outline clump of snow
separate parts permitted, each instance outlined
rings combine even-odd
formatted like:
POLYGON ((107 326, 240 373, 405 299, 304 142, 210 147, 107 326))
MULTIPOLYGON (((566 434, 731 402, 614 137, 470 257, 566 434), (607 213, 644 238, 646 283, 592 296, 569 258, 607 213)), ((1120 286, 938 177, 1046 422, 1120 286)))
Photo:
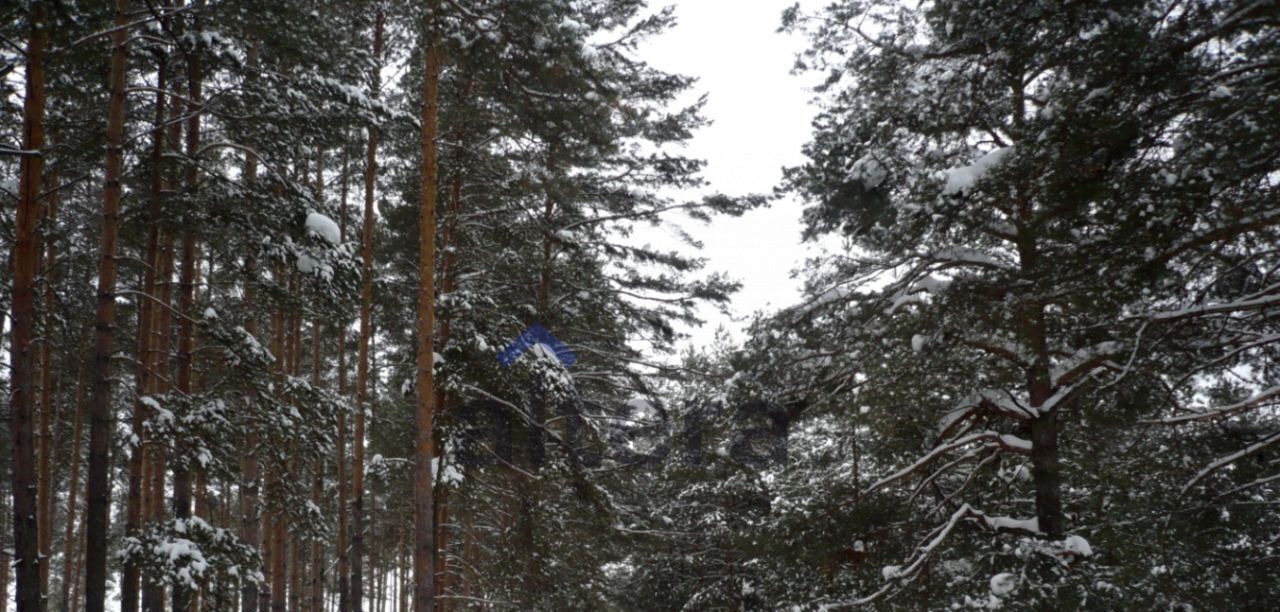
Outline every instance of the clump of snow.
POLYGON ((943 190, 943 195, 952 195, 963 194, 972 187, 994 168, 1001 164, 1013 152, 1013 147, 1003 147, 994 150, 980 157, 970 165, 952 169, 946 172, 946 183, 943 190))
POLYGON ((1077 558, 1084 558, 1091 557, 1093 553, 1091 546, 1087 540, 1080 536, 1076 535, 1071 535, 1062 540, 1059 544, 1064 555, 1071 555, 1077 558))
POLYGON ((901 573, 901 567, 896 565, 889 565, 882 568, 882 576, 885 581, 896 579, 901 573))
POLYGON ((298 255, 297 266, 298 271, 304 274, 310 274, 317 268, 318 262, 305 253, 303 253, 298 255))
POLYGON ((926 341, 926 337, 919 334, 917 334, 912 336, 911 342, 912 350, 917 353, 921 352, 925 345, 926 341))
POLYGON ((991 529, 998 530, 1019 530, 1034 533, 1039 533, 1038 518, 1034 517, 1026 519, 1018 519, 1002 516, 997 517, 986 517, 984 520, 991 529))
POLYGON ((216 319, 218 315, 215 309, 211 307, 205 309, 203 314, 204 318, 210 320, 216 319))
POLYGON ((325 215, 317 212, 310 212, 306 218, 305 225, 307 230, 321 237, 333 245, 338 245, 341 241, 341 231, 338 225, 331 219, 325 215))
POLYGON ((463 474, 454 463, 450 462, 442 470, 440 467, 440 458, 432 458, 431 472, 439 483, 446 484, 456 484, 461 482, 465 479, 463 474))
POLYGON ((1028 452, 1032 451, 1032 443, 1028 440, 1009 434, 1001 434, 1000 437, 1001 444, 1008 447, 1028 452))
POLYGON ((870 191, 882 185, 888 176, 888 169, 868 153, 852 163, 849 168, 850 179, 860 182, 866 190, 870 191))
POLYGON ((327 281, 332 281, 334 273, 333 267, 327 263, 318 260, 305 253, 299 253, 297 257, 296 267, 299 272, 306 275, 316 275, 327 281))
POLYGON ((991 577, 989 584, 991 592, 996 596, 1003 596, 1009 593, 1015 589, 1017 585, 1017 578, 1013 574, 1007 573, 999 573, 991 577))

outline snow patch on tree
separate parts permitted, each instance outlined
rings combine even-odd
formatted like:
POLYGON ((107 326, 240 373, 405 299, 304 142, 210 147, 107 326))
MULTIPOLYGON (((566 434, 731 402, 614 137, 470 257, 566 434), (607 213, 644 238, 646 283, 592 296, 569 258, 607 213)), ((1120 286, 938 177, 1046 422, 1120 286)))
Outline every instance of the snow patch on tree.
POLYGON ((993 169, 1002 164, 1013 151, 1014 147, 1001 147, 981 156, 970 165, 952 169, 946 172, 946 181, 942 194, 947 195, 963 195, 970 190, 993 169))
POLYGON ((341 241, 341 231, 337 223, 327 216, 317 212, 310 212, 307 216, 305 222, 305 226, 308 231, 324 239, 331 244, 337 246, 341 241))

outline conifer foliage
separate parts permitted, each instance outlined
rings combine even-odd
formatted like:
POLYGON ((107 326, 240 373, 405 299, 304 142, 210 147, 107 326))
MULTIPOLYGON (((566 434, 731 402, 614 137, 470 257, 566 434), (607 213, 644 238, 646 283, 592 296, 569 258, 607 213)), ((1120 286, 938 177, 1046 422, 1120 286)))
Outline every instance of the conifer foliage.
POLYGON ((770 198, 711 194, 682 146, 707 121, 693 79, 648 65, 643 44, 674 25, 677 11, 636 0, 21 0, 0 5, 0 302, 6 341, 0 380, 7 426, 0 434, 0 612, 95 611, 761 610, 896 609, 1270 609, 1280 597, 1280 473, 1280 139, 1280 4, 1275 0, 841 0, 781 13, 782 30, 807 38, 796 69, 825 76, 804 164, 786 170, 775 201, 800 200, 806 238, 838 246, 803 264, 804 300, 754 319, 743 337, 675 354, 701 306, 724 307, 738 286, 689 253, 639 245, 636 228, 741 215, 770 198))
POLYGON ((623 238, 634 223, 739 212, 759 200, 669 201, 670 189, 697 184, 700 164, 673 150, 702 122, 698 108, 674 105, 691 80, 651 69, 636 53, 639 42, 671 25, 671 14, 630 0, 495 2, 118 0, 112 4, 33 0, 3 6, 4 176, 0 239, 7 259, 3 297, 9 353, 3 382, 10 427, 5 434, 6 550, 0 603, 15 595, 19 610, 318 610, 455 609, 486 601, 552 609, 604 595, 599 559, 616 558, 621 539, 586 531, 613 525, 615 477, 579 462, 579 448, 601 443, 607 414, 581 405, 586 393, 607 404, 654 384, 635 343, 674 346, 672 319, 691 320, 697 303, 724 301, 734 285, 701 271, 701 260, 629 245, 623 238), (505 370, 494 357, 533 322, 550 328, 579 355, 580 378, 535 355, 505 370), (523 459, 462 439, 482 426, 478 413, 521 440, 523 459), (557 539, 567 532, 600 543, 581 559, 557 539), (513 566, 502 549, 517 542, 528 547, 513 566))

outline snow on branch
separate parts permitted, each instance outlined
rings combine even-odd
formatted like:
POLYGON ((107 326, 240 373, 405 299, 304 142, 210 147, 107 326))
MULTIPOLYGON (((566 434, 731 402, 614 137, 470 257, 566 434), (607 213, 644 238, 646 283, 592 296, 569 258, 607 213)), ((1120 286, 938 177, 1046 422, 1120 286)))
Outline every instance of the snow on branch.
POLYGON ((1217 420, 1239 414, 1261 406, 1267 402, 1280 396, 1280 386, 1272 386, 1240 402, 1208 411, 1153 420, 1143 421, 1143 424, 1178 424, 1197 421, 1217 420))
POLYGON ((1209 315, 1232 314, 1260 309, 1275 305, 1280 305, 1280 295, 1267 295, 1256 297, 1228 302, 1195 306, 1169 311, 1153 313, 1150 318, 1157 321, 1169 322, 1201 316, 1209 315))
POLYGON ((958 425, 972 417, 983 413, 1009 417, 1019 420, 1026 420, 1035 416, 1030 409, 1022 405, 1008 392, 994 389, 988 389, 968 397, 954 410, 946 414, 939 422, 939 438, 945 437, 952 434, 958 425))
POLYGON ((1115 356, 1123 353, 1123 346, 1120 342, 1112 341, 1106 341, 1087 347, 1078 350, 1062 363, 1054 367, 1051 372, 1051 383, 1055 386, 1065 383, 1070 384, 1082 376, 1086 375, 1105 363, 1115 356))
POLYGON ((1240 450, 1217 459, 1201 470, 1182 487, 1181 493, 1184 494, 1199 482, 1213 473, 1244 458, 1254 454, 1280 442, 1280 432, 1276 432, 1260 441, 1240 450))
MULTIPOLYGON (((881 588, 869 595, 855 600, 825 604, 819 609, 830 610, 866 605, 873 603, 913 582, 922 572, 932 557, 947 539, 965 519, 976 519, 979 524, 999 533, 1008 531, 1024 533, 1028 535, 1040 535, 1037 519, 1013 519, 1006 517, 990 517, 966 503, 954 512, 947 521, 928 534, 922 544, 916 548, 905 567, 892 565, 883 568, 882 573, 885 583, 881 588)), ((1080 548, 1084 550, 1088 549, 1088 544, 1084 543, 1080 548)))
POLYGON ((870 485, 863 493, 870 493, 918 472, 937 458, 949 452, 978 442, 1007 451, 1022 454, 1029 454, 1031 449, 1031 442, 1009 434, 1003 434, 992 431, 983 431, 966 435, 936 447, 909 466, 891 474, 870 485))
POLYGON ((931 261, 952 266, 970 266, 1000 270, 1012 270, 1014 266, 1001 260, 994 255, 980 250, 966 247, 950 247, 935 251, 923 256, 931 261))

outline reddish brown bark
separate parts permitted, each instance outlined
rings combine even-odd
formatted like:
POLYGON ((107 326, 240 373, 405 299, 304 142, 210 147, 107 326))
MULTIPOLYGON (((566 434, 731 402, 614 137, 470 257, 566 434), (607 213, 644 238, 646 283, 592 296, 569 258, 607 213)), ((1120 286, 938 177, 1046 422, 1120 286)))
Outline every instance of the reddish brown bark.
MULTIPOLYGON (((193 354, 195 346, 194 312, 195 308, 195 283, 197 260, 196 236, 190 222, 184 222, 181 250, 181 265, 179 275, 179 311, 182 315, 179 324, 177 367, 175 381, 178 394, 185 397, 193 393, 193 354)), ((187 79, 187 128, 185 146, 187 160, 184 176, 185 191, 190 195, 196 191, 199 179, 198 156, 200 141, 200 112, 202 108, 202 79, 200 57, 194 50, 186 57, 187 79)), ((192 506, 191 466, 179 461, 173 468, 173 512, 176 520, 190 519, 192 506)), ((187 612, 191 604, 192 594, 188 589, 178 585, 172 592, 172 612, 187 612)), ((195 29, 200 30, 198 22, 195 29)))
POLYGON ((39 255, 38 221, 40 214, 40 191, 43 186, 45 93, 44 55, 50 36, 45 2, 35 2, 31 8, 31 25, 27 51, 26 91, 23 124, 23 149, 28 152, 20 160, 19 199, 12 250, 13 297, 11 317, 10 382, 11 482, 16 603, 18 611, 43 610, 39 551, 41 535, 37 512, 37 486, 35 440, 33 425, 35 402, 35 284, 39 255))
POLYGON ((102 231, 101 235, 97 298, 92 394, 89 411, 91 421, 87 503, 85 609, 89 612, 104 612, 106 599, 108 525, 110 501, 109 460, 109 442, 112 426, 111 401, 111 364, 116 314, 117 245, 123 159, 125 96, 129 0, 116 0, 110 76, 110 93, 107 116, 107 147, 102 231))
MULTIPOLYGON (((348 487, 346 463, 346 444, 347 432, 345 411, 339 411, 337 418, 336 473, 338 492, 337 523, 337 548, 338 612, 348 612, 350 608, 348 537, 348 487)), ((336 335, 338 355, 338 389, 340 396, 345 398, 348 394, 347 347, 347 326, 344 320, 336 335)), ((340 233, 342 241, 346 241, 346 228, 349 188, 349 155, 344 147, 341 184, 340 233)))
MULTIPOLYGON (((435 552, 432 460, 435 456, 433 424, 434 414, 434 389, 435 261, 436 216, 438 180, 438 146, 439 84, 441 64, 441 51, 433 35, 426 49, 422 118, 423 140, 422 144, 420 245, 418 305, 416 384, 417 395, 414 485, 415 506, 414 521, 414 612, 433 612, 435 600, 434 556, 435 552)), ((434 0, 431 4, 431 18, 435 19, 440 3, 434 0)))
POLYGON ((60 611, 65 612, 71 611, 71 585, 78 582, 78 571, 73 569, 79 549, 76 528, 76 519, 79 506, 77 502, 80 486, 80 469, 81 461, 80 448, 83 431, 83 412, 80 407, 83 397, 85 369, 82 361, 79 373, 75 400, 73 406, 74 412, 72 434, 70 441, 70 452, 71 470, 67 501, 64 534, 64 552, 63 575, 60 602, 60 611))
MULTIPOLYGON (((352 478, 352 507, 354 522, 350 569, 351 609, 360 612, 363 608, 364 586, 363 570, 364 552, 364 489, 365 413, 368 397, 370 321, 372 306, 373 246, 373 211, 377 169, 377 152, 379 132, 376 126, 370 126, 366 151, 364 215, 362 238, 362 274, 360 335, 352 478)), ((380 64, 383 43, 384 15, 379 9, 375 17, 372 51, 376 67, 371 71, 372 95, 376 99, 380 85, 380 64)))
POLYGON ((41 379, 40 388, 38 486, 39 528, 41 559, 46 560, 40 564, 40 592, 48 596, 52 548, 53 500, 56 494, 51 476, 53 440, 52 423, 55 413, 53 399, 57 391, 54 376, 52 325, 51 314, 57 311, 56 293, 54 285, 57 256, 56 242, 52 236, 56 227, 59 202, 56 170, 48 167, 43 178, 47 194, 43 225, 40 237, 46 249, 41 267, 43 277, 44 323, 44 339, 40 347, 40 367, 41 379))
MULTIPOLYGON (((260 472, 260 463, 257 455, 260 442, 255 428, 250 427, 246 439, 246 451, 241 464, 240 517, 240 535, 242 542, 262 551, 261 520, 258 507, 260 472)), ((244 289, 245 313, 249 313, 244 325, 247 332, 256 339, 258 338, 258 324, 256 314, 256 294, 255 285, 257 262, 250 254, 246 257, 244 289)), ((257 583, 242 579, 241 592, 241 612, 258 612, 259 588, 257 583)), ((250 187, 256 182, 258 167, 257 156, 248 152, 245 157, 243 174, 245 186, 250 187)), ((259 47, 255 44, 249 47, 247 63, 249 68, 247 79, 254 80, 259 59, 259 47)), ((253 410, 252 402, 256 399, 249 396, 247 410, 253 410)))

